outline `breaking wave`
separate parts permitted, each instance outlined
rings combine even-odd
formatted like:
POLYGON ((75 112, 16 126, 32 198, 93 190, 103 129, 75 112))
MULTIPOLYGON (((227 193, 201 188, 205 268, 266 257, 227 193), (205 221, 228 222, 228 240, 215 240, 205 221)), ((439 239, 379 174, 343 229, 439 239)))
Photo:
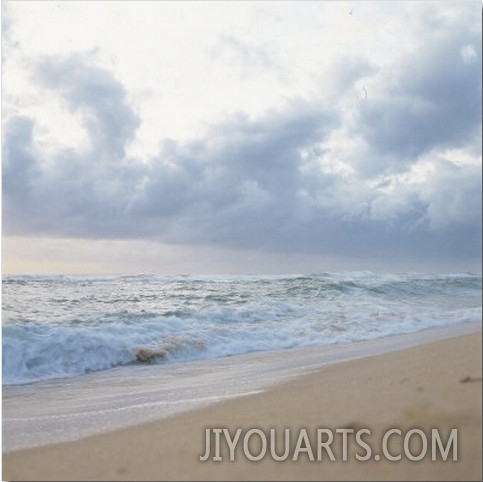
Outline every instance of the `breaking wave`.
POLYGON ((16 276, 3 279, 3 384, 27 383, 44 379, 74 376, 127 364, 142 363, 172 363, 236 355, 250 352, 358 341, 417 331, 432 327, 481 320, 481 276, 472 274, 442 275, 401 274, 383 276, 368 272, 340 274, 334 273, 281 276, 134 276, 112 277, 16 276))

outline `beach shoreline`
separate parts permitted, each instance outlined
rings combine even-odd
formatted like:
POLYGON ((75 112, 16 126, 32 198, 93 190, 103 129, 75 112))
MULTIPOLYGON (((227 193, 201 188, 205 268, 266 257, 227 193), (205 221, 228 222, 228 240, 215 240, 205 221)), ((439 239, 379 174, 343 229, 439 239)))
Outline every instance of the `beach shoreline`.
POLYGON ((319 367, 269 388, 262 392, 227 400, 165 418, 77 440, 3 453, 3 480, 308 480, 312 479, 327 480, 401 479, 422 480, 481 480, 481 331, 441 340, 319 367), (404 458, 396 463, 385 459, 362 462, 351 457, 346 461, 341 460, 339 446, 334 446, 335 460, 310 461, 307 453, 302 453, 296 462, 289 460, 278 462, 268 455, 258 461, 248 460, 239 444, 234 462, 228 459, 228 447, 222 447, 223 461, 199 460, 204 452, 206 429, 225 428, 232 434, 239 428, 245 433, 254 428, 269 433, 271 427, 281 434, 288 427, 295 438, 304 427, 311 438, 317 429, 337 430, 348 427, 352 430, 369 429, 371 442, 376 448, 389 428, 399 429, 403 433, 416 427, 429 434, 432 428, 440 430, 443 437, 447 437, 450 429, 458 429, 458 460, 434 461, 427 457, 417 462, 404 458))
POLYGON ((46 380, 28 384, 3 387, 3 452, 78 440, 93 435, 109 432, 176 415, 222 401, 261 392, 282 383, 295 379, 320 367, 424 344, 481 330, 481 323, 471 322, 426 329, 416 332, 375 338, 363 341, 268 351, 256 351, 236 356, 180 363, 123 366, 75 377, 46 380))

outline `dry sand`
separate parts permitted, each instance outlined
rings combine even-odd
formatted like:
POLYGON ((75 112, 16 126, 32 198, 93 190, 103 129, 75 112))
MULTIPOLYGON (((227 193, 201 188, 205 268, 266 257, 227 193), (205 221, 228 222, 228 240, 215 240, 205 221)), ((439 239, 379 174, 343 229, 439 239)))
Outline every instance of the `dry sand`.
POLYGON ((77 441, 8 453, 3 457, 3 480, 482 480, 481 369, 482 346, 481 332, 421 346, 322 367, 309 374, 261 393, 216 404, 206 408, 150 423, 77 441), (340 428, 369 429, 372 435, 364 440, 372 446, 373 454, 381 452, 381 439, 389 428, 399 428, 404 436, 392 435, 391 441, 399 442, 390 447, 394 455, 402 451, 402 439, 409 429, 418 428, 429 434, 433 428, 438 428, 444 440, 452 428, 458 429, 458 461, 452 461, 452 450, 447 461, 431 461, 431 444, 423 461, 411 461, 403 456, 399 462, 369 460, 365 462, 356 460, 355 453, 365 454, 350 436, 348 460, 342 461, 340 433, 331 446, 337 461, 331 462, 324 452, 322 461, 309 461, 307 454, 301 452, 297 462, 292 462, 293 446, 289 459, 283 462, 275 462, 269 453, 259 462, 248 461, 239 442, 234 462, 228 461, 228 450, 222 450, 223 461, 199 461, 205 450, 205 428, 229 428, 232 435, 237 428, 243 428, 242 436, 251 428, 269 429, 273 427, 282 438, 284 428, 291 428, 295 440, 303 427, 307 430, 316 457, 315 433, 318 428, 334 429, 340 428))

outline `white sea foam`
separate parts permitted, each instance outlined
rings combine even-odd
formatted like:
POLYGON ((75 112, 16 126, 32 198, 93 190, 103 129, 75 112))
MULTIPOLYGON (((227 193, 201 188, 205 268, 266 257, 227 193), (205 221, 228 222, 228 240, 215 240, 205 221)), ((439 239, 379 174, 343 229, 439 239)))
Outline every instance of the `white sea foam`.
POLYGON ((169 364, 191 360, 204 360, 258 351, 346 343, 404 333, 416 332, 425 328, 481 320, 481 275, 426 275, 410 273, 384 276, 368 272, 279 276, 193 276, 55 277, 7 277, 3 281, 3 383, 7 385, 27 383, 45 379, 74 376, 136 362, 138 349, 152 350, 166 355, 152 360, 156 363, 169 364))

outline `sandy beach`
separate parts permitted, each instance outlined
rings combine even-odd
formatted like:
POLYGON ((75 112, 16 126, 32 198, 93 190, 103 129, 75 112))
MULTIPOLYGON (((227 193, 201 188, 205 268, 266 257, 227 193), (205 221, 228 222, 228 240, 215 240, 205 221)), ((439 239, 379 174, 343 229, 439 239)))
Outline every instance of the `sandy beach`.
MULTIPOLYGON (((481 332, 419 346, 322 367, 306 375, 272 388, 265 392, 226 401, 169 418, 75 441, 6 453, 3 458, 3 480, 482 480, 481 371, 482 351, 481 332), (252 428, 263 430, 268 436, 274 428, 278 437, 277 453, 282 453, 284 429, 291 428, 290 455, 285 461, 275 461, 268 451, 260 461, 249 461, 243 451, 242 437, 252 428), (205 462, 199 460, 205 453, 205 430, 225 427, 232 436, 241 427, 242 434, 231 462, 226 441, 220 444, 222 461, 213 461, 213 451, 205 462), (428 454, 420 461, 408 460, 403 449, 403 438, 410 429, 419 429, 428 435, 428 454), (445 444, 452 429, 457 429, 457 461, 453 461, 454 452, 450 450, 447 460, 431 460, 431 429, 438 429, 445 444), (331 448, 336 461, 331 461, 325 452, 318 461, 316 436, 317 429, 331 430, 335 436, 331 448), (354 433, 362 429, 370 429, 370 436, 364 439, 372 449, 372 455, 368 461, 356 460, 355 453, 365 454, 355 441, 354 433), (300 430, 305 428, 316 460, 311 461, 306 450, 300 450, 296 462, 292 458, 300 430), (392 455, 403 454, 400 461, 389 461, 381 453, 381 442, 386 432, 392 428, 400 430, 402 435, 393 434, 388 449, 392 455), (343 460, 341 435, 336 429, 349 429, 347 461, 343 460), (379 452, 380 460, 374 460, 379 452)), ((413 435, 409 447, 415 455, 421 452, 419 435, 413 435)), ((260 438, 252 436, 249 447, 255 455, 260 452, 260 438)))

